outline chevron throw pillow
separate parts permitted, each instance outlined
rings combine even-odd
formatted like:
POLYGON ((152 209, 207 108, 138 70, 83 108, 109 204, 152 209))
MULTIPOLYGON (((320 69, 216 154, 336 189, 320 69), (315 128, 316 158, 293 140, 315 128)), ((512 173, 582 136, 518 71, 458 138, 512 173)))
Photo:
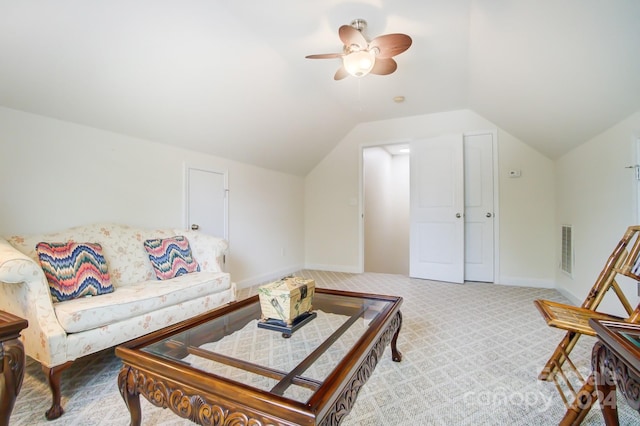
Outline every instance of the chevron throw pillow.
POLYGON ((200 271, 200 266, 192 254, 189 242, 185 236, 175 236, 174 237, 162 239, 150 239, 145 241, 144 246, 147 252, 155 273, 158 280, 163 280, 173 278, 188 273, 200 271))
POLYGON ((64 301, 86 296, 95 296, 113 292, 114 288, 111 282, 106 261, 102 253, 102 248, 99 244, 93 243, 59 242, 50 243, 46 242, 41 242, 36 245, 36 251, 49 285, 52 298, 56 302, 64 301))

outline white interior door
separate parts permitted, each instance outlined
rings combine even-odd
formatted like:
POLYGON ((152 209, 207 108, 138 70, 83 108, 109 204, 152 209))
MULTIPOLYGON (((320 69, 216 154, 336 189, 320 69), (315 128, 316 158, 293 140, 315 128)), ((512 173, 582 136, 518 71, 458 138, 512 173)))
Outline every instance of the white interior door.
POLYGON ((207 234, 223 238, 228 239, 227 211, 227 182, 226 173, 187 167, 187 192, 186 203, 187 201, 186 227, 190 229, 197 229, 207 234))
POLYGON ((471 281, 494 282, 494 227, 493 154, 493 134, 478 134, 464 136, 464 163, 465 175, 464 182, 465 204, 464 226, 465 238, 465 267, 464 280, 471 281))
POLYGON ((410 170, 410 277, 464 283, 464 174, 463 135, 444 135, 440 137, 411 142, 410 170))

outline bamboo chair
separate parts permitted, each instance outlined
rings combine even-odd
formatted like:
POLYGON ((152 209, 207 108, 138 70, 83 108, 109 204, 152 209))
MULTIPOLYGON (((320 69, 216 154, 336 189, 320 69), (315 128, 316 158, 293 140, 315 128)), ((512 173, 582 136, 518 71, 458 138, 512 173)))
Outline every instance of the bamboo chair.
POLYGON ((568 331, 556 348, 538 377, 542 381, 553 381, 564 402, 568 409, 565 419, 561 424, 579 424, 590 409, 596 398, 595 391, 587 388, 588 384, 569 357, 581 335, 595 336, 596 334, 588 323, 591 318, 614 321, 640 322, 640 304, 634 311, 616 280, 618 273, 640 282, 640 263, 638 258, 640 253, 640 226, 630 226, 609 257, 604 267, 582 305, 578 307, 545 300, 535 300, 534 303, 549 326, 568 331), (629 316, 624 318, 596 311, 608 290, 613 290, 629 316), (563 368, 566 361, 570 370, 583 385, 580 391, 576 392, 563 368), (563 390, 560 381, 564 383, 568 391, 574 398, 570 405, 567 396, 563 390))

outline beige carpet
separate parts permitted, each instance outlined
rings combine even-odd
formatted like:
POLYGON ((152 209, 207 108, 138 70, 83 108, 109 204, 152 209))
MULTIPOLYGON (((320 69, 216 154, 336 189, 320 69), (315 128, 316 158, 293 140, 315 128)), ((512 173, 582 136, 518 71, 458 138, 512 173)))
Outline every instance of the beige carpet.
MULTIPOLYGON (((404 298, 402 310, 404 319, 398 345, 403 354, 403 362, 392 362, 389 348, 360 394, 354 408, 342 425, 557 425, 564 415, 565 407, 553 384, 537 381, 537 375, 563 335, 561 331, 548 328, 532 303, 539 298, 568 302, 556 291, 551 290, 472 283, 461 285, 412 279, 400 275, 380 274, 352 274, 309 271, 300 271, 298 275, 315 278, 317 286, 363 292, 399 295, 404 298)), ((121 362, 108 350, 79 361, 63 374, 62 387, 63 403, 66 413, 58 420, 47 422, 43 414, 50 404, 50 395, 38 363, 28 360, 25 380, 10 422, 14 426, 51 425, 129 425, 128 412, 117 389, 117 376, 121 362)), ((175 416, 172 412, 155 407, 142 398, 143 425, 186 425, 191 423, 175 416)), ((583 373, 588 374, 590 354, 595 339, 583 337, 572 354, 583 373)), ((632 411, 619 396, 621 425, 640 425, 640 415, 632 411)), ((602 425, 603 421, 599 408, 593 407, 583 425, 602 425)), ((241 298, 256 294, 256 288, 241 290, 241 298)))

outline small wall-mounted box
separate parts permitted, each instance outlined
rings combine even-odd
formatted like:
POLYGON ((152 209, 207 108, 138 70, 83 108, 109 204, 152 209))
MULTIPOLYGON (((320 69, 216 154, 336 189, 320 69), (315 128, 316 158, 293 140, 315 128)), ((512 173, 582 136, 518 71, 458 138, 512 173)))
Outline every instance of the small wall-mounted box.
POLYGON ((511 178, 516 178, 521 176, 521 170, 517 169, 512 169, 508 171, 508 176, 511 178))

